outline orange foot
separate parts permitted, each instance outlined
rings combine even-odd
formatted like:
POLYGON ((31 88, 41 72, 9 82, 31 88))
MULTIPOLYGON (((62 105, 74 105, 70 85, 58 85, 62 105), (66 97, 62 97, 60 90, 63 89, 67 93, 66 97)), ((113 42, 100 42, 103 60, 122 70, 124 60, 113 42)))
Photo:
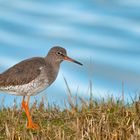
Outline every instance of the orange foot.
POLYGON ((39 127, 37 124, 33 123, 28 123, 27 126, 28 129, 38 129, 39 127))

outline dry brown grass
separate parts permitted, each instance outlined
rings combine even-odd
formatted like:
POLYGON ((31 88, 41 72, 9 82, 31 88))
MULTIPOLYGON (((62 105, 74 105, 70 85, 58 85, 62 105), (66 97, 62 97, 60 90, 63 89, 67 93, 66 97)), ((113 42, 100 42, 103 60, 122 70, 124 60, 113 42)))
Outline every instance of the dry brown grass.
POLYGON ((123 106, 121 101, 114 101, 112 98, 107 101, 98 102, 91 100, 89 102, 82 99, 81 98, 78 106, 76 100, 72 99, 69 100, 70 104, 70 108, 62 110, 55 106, 52 107, 48 106, 44 106, 44 102, 42 101, 39 106, 36 106, 36 101, 31 108, 32 116, 34 121, 38 123, 41 129, 36 130, 32 130, 26 129, 26 116, 24 112, 20 109, 16 107, 8 108, 2 108, 0 111, 0 140, 140 140, 140 100, 130 105, 123 106))

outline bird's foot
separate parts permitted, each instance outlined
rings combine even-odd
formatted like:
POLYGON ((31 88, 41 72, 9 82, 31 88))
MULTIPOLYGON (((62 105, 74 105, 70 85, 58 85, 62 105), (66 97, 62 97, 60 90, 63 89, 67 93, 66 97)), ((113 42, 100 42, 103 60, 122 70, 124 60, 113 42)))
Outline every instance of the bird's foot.
POLYGON ((28 123, 27 126, 28 129, 38 129, 40 127, 38 125, 32 122, 33 123, 28 123))

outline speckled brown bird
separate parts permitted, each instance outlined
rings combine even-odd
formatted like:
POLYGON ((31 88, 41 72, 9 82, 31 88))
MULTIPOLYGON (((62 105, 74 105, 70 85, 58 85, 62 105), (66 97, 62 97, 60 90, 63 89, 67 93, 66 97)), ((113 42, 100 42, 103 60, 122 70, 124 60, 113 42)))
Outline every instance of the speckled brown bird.
POLYGON ((29 106, 28 108, 30 97, 30 96, 35 95, 39 93, 45 89, 53 83, 57 76, 59 71, 60 65, 60 63, 64 60, 66 60, 77 63, 77 64, 82 65, 81 63, 67 56, 67 53, 65 49, 61 47, 57 46, 52 48, 51 48, 46 57, 35 57, 22 61, 19 63, 13 66, 1 74, 0 75, 0 91, 7 92, 5 93, 16 95, 23 96, 22 102, 22 106, 25 111, 28 120, 27 127, 28 128, 34 128, 32 129, 38 128, 38 125, 34 123, 33 122, 29 112, 29 106), (29 96, 28 97, 27 101, 25 101, 25 96, 29 96))

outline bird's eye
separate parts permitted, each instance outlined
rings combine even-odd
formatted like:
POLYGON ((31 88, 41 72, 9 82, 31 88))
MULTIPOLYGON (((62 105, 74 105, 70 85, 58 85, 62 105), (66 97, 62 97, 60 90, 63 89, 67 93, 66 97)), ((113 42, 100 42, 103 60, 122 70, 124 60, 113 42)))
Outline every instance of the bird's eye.
POLYGON ((62 55, 62 52, 58 51, 57 54, 58 55, 62 55))

